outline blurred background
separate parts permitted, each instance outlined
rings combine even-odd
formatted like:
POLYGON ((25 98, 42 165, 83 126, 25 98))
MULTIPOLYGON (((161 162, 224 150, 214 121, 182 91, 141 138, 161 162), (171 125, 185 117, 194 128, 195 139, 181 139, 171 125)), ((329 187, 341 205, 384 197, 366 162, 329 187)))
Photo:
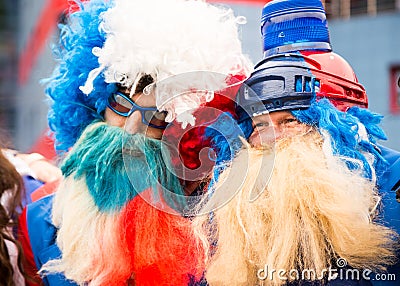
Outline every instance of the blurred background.
MULTIPOLYGON (((65 20, 65 12, 69 0, 0 0, 0 142, 24 152, 40 152, 51 158, 51 141, 45 136, 48 132, 47 119, 48 103, 44 93, 44 88, 40 81, 50 75, 55 64, 51 52, 51 46, 57 37, 57 24, 65 20)), ((400 0, 325 0, 324 3, 327 14, 333 51, 341 55, 351 64, 357 75, 360 82, 366 87, 370 109, 385 116, 383 127, 387 134, 388 140, 385 145, 400 151, 400 89, 397 83, 400 73, 400 0)), ((262 43, 260 29, 260 20, 262 8, 267 0, 222 0, 208 2, 231 7, 237 14, 247 17, 247 24, 241 26, 241 36, 244 50, 256 64, 262 57, 262 43)))

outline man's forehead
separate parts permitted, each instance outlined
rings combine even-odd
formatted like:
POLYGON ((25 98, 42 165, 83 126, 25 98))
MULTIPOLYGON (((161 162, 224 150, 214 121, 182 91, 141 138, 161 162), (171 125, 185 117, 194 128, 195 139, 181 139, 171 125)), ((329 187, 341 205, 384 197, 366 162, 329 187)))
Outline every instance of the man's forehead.
POLYGON ((256 115, 256 116, 251 119, 255 122, 270 121, 269 113, 265 114, 256 115))
POLYGON ((155 105, 156 101, 154 93, 147 94, 145 93, 136 93, 130 96, 130 97, 132 100, 140 105, 139 103, 149 103, 153 105, 155 105))

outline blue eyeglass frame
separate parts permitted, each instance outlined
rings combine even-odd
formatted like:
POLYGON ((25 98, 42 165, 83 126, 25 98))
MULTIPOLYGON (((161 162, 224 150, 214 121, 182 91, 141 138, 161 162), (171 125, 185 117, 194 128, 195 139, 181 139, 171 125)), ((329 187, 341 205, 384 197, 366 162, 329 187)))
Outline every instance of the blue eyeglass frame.
MULTIPOLYGON (((112 93, 108 99, 107 103, 107 107, 117 114, 124 117, 129 117, 132 113, 136 111, 140 111, 142 120, 142 123, 148 126, 159 129, 166 129, 167 125, 165 126, 161 126, 155 125, 151 123, 146 120, 145 112, 148 111, 152 111, 161 112, 155 107, 144 107, 140 106, 134 102, 127 96, 124 93, 117 91, 113 93, 112 93), (115 99, 115 95, 121 96, 123 98, 132 105, 132 108, 127 112, 121 112, 112 107, 110 101, 111 98, 114 98, 114 101, 117 102, 115 99)), ((167 111, 163 111, 164 114, 167 111)))

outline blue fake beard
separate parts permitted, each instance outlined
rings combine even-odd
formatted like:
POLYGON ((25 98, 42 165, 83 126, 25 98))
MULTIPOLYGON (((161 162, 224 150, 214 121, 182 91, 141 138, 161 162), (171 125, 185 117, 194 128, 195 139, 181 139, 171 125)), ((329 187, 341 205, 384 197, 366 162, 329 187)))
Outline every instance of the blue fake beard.
POLYGON ((183 208, 185 203, 183 195, 183 191, 178 179, 173 173, 168 152, 161 141, 149 138, 142 134, 129 134, 122 129, 98 122, 92 124, 87 127, 76 144, 62 164, 61 169, 65 177, 73 175, 74 180, 85 179, 89 191, 97 207, 103 212, 109 212, 118 211, 137 195, 147 189, 153 188, 155 203, 160 203, 160 189, 164 201, 175 210, 183 208))

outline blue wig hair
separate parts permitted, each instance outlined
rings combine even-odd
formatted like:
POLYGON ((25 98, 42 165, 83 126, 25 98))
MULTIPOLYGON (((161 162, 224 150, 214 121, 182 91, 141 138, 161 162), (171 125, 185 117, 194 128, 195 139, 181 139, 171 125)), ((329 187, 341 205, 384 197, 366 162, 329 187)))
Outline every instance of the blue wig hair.
POLYGON ((251 120, 246 120, 240 123, 237 122, 233 115, 229 112, 224 112, 210 125, 206 127, 204 136, 210 139, 212 149, 216 152, 215 161, 215 165, 212 180, 210 184, 210 188, 218 179, 220 174, 229 164, 233 159, 235 155, 242 147, 242 142, 239 138, 248 138, 251 134, 253 130, 251 124, 251 120))
POLYGON ((98 67, 98 59, 92 52, 93 47, 102 47, 105 41, 105 34, 98 29, 101 22, 101 13, 112 7, 114 1, 94 0, 83 2, 77 0, 80 10, 69 14, 69 23, 60 25, 60 36, 59 45, 53 48, 55 56, 58 60, 58 64, 51 77, 45 80, 46 85, 46 93, 50 98, 51 107, 48 116, 50 129, 55 132, 56 146, 56 150, 66 151, 74 144, 86 127, 96 119, 102 118, 101 114, 106 109, 107 99, 112 92, 116 90, 115 84, 106 84, 103 77, 97 77, 94 83, 94 90, 87 96, 78 88, 84 85, 88 77, 89 72, 98 67))
MULTIPOLYGON (((380 164, 386 162, 380 154, 375 144, 379 140, 387 140, 384 132, 379 125, 383 117, 380 115, 359 107, 351 107, 347 112, 343 112, 334 107, 328 99, 324 98, 318 101, 314 100, 309 108, 301 110, 292 110, 291 112, 299 121, 308 125, 316 127, 320 132, 325 129, 331 137, 331 146, 334 155, 342 156, 351 170, 360 167, 346 158, 356 159, 362 162, 362 169, 365 177, 372 178, 372 170, 364 152, 372 154, 376 158, 381 160, 375 160, 374 164, 380 164), (365 127, 367 137, 362 137, 360 132, 360 124, 365 127)), ((374 167, 380 167, 375 165, 374 167)))

